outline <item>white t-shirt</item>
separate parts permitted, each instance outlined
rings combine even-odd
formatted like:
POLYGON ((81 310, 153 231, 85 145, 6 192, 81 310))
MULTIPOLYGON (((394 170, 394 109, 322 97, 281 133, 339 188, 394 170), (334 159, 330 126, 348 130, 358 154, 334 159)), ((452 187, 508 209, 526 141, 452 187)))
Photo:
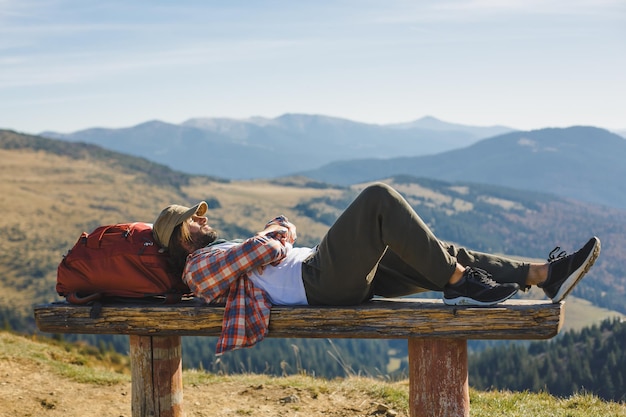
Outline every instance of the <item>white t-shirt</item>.
MULTIPOLYGON (((313 248, 303 247, 293 247, 287 243, 287 253, 285 258, 276 266, 267 265, 262 274, 258 274, 255 270, 249 273, 249 277, 255 286, 265 291, 273 305, 308 305, 302 277, 302 262, 313 252, 313 248)), ((227 248, 237 244, 232 242, 226 242, 215 246, 227 248)))

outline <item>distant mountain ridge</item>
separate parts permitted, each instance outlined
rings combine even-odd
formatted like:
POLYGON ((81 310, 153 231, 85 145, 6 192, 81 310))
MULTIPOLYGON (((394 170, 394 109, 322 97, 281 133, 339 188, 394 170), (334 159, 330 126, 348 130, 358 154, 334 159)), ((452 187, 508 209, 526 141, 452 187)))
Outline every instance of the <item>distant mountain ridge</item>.
POLYGON ((626 174, 626 141, 622 136, 596 127, 580 126, 523 131, 514 131, 502 126, 474 127, 445 122, 428 116, 412 122, 387 125, 373 125, 320 115, 287 114, 273 119, 258 117, 241 120, 222 118, 193 118, 179 125, 153 121, 122 129, 89 129, 69 134, 45 133, 48 137, 91 143, 126 154, 143 157, 183 172, 232 179, 273 178, 295 174, 334 184, 346 185, 402 174, 453 181, 462 180, 551 193, 603 205, 626 208, 626 184, 622 179, 626 174))
POLYGON ((476 127, 443 121, 431 116, 426 116, 417 120, 405 123, 390 124, 386 126, 403 129, 410 128, 416 128, 437 131, 450 131, 469 132, 478 137, 484 138, 498 135, 515 129, 499 125, 488 127, 476 127))
POLYGON ((341 185, 345 185, 403 174, 419 177, 435 178, 447 181, 464 181, 505 186, 519 189, 546 192, 593 203, 622 208, 626 208, 626 140, 620 136, 603 129, 592 127, 577 126, 568 128, 552 128, 522 132, 512 132, 480 141, 465 148, 452 150, 435 155, 381 159, 382 158, 357 159, 335 162, 311 171, 303 171, 299 173, 317 180, 341 185))
POLYGON ((429 116, 406 124, 379 125, 354 122, 349 120, 319 115, 286 114, 273 119, 259 117, 241 120, 222 118, 201 118, 191 119, 179 125, 156 121, 151 121, 127 128, 115 129, 94 128, 71 133, 43 132, 41 136, 58 139, 96 144, 105 148, 148 159, 191 174, 209 175, 232 179, 270 178, 288 175, 296 171, 313 169, 333 161, 358 158, 385 157, 432 154, 469 145, 481 139, 514 130, 503 126, 484 127, 466 126, 444 122, 429 116))

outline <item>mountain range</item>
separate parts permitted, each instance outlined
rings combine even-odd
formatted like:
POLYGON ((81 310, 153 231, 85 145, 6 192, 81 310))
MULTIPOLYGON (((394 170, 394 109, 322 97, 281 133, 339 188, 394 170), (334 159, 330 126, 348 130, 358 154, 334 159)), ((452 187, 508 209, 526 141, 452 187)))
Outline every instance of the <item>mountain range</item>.
POLYGON ((453 181, 461 180, 550 193, 603 205, 626 208, 626 163, 626 141, 623 137, 600 128, 585 126, 518 131, 503 126, 477 127, 444 122, 432 117, 426 117, 412 122, 384 125, 367 124, 319 115, 286 114, 273 119, 259 117, 241 120, 218 118, 195 118, 178 125, 153 121, 122 129, 93 128, 72 133, 43 132, 42 136, 76 142, 91 143, 126 154, 143 157, 186 173, 232 179, 272 178, 296 174, 332 184, 345 185, 402 174, 453 181))
POLYGON ((433 155, 392 158, 372 158, 333 162, 314 170, 301 172, 301 174, 317 180, 346 185, 400 174, 454 181, 460 180, 551 193, 583 201, 617 207, 626 208, 626 163, 626 140, 622 137, 603 129, 581 126, 566 128, 550 128, 532 131, 516 131, 482 140, 470 146, 433 155))
POLYGON ((484 138, 513 130, 503 126, 477 127, 443 122, 432 117, 426 117, 412 122, 386 125, 378 125, 354 122, 349 120, 317 115, 286 114, 273 119, 259 117, 241 120, 218 118, 201 118, 191 119, 178 125, 154 120, 131 127, 118 129, 92 128, 71 133, 43 132, 40 136, 59 139, 96 144, 105 148, 131 155, 143 157, 191 174, 210 175, 233 179, 272 178, 291 174, 297 171, 314 169, 333 161, 360 158, 433 154, 466 146, 484 138))

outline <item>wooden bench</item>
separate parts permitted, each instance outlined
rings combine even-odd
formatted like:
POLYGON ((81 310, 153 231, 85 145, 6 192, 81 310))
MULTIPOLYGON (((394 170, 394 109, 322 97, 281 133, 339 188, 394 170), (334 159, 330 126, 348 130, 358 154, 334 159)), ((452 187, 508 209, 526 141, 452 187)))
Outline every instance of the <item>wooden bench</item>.
MULTIPOLYGON (((549 301, 513 300, 491 307, 452 307, 444 305, 441 300, 419 299, 380 299, 363 305, 346 307, 318 306, 272 307, 269 333, 269 337, 322 338, 354 338, 407 339, 409 356, 409 404, 411 416, 469 416, 469 399, 467 353, 467 339, 548 339, 558 334, 563 321, 564 303, 554 304, 549 301)), ((36 306, 34 312, 37 325, 41 331, 50 333, 129 334, 132 383, 132 413, 134 417, 156 416, 178 417, 183 415, 181 336, 217 336, 220 332, 224 308, 190 300, 174 305, 116 304, 104 305, 95 316, 90 306, 77 306, 64 303, 54 303, 36 306)))

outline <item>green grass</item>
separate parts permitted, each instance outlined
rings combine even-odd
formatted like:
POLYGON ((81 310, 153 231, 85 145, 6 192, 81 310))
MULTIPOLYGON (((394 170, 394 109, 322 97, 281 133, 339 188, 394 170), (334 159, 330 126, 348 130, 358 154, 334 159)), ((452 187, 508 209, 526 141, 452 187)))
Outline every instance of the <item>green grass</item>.
POLYGON ((476 417, 562 417, 595 417, 626 416, 626 405, 606 402, 592 395, 586 394, 578 394, 564 399, 556 398, 546 393, 534 393, 524 392, 518 393, 498 391, 494 392, 480 392, 471 390, 470 397, 471 416, 476 417))

